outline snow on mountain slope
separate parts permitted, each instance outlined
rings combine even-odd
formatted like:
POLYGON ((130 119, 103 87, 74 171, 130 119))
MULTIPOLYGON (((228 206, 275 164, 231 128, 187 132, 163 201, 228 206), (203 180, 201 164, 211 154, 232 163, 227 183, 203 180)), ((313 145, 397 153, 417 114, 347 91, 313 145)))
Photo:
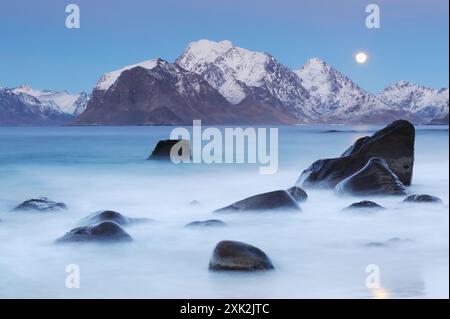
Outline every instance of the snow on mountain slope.
POLYGON ((35 98, 48 107, 64 113, 72 115, 76 115, 86 107, 87 101, 87 94, 83 92, 79 94, 71 94, 65 91, 60 92, 49 90, 40 90, 34 89, 28 86, 23 85, 18 87, 11 90, 14 94, 22 95, 24 99, 27 99, 27 96, 31 96, 35 98))
POLYGON ((186 69, 202 76, 228 100, 231 104, 239 104, 247 95, 247 87, 255 87, 264 89, 274 97, 281 101, 286 107, 293 109, 297 108, 304 103, 307 93, 302 86, 297 76, 289 69, 280 64, 276 59, 269 54, 260 52, 255 52, 235 46, 229 41, 216 42, 207 40, 201 40, 190 44, 181 56, 177 59, 176 63, 186 69))
POLYGON ((310 93, 310 100, 304 106, 308 114, 312 117, 319 120, 336 119, 342 119, 342 120, 389 110, 389 106, 387 105, 377 97, 363 90, 347 77, 320 59, 314 58, 308 61, 301 69, 294 71, 300 79, 303 86, 310 93))
POLYGON ((155 60, 150 60, 135 64, 126 66, 114 71, 106 73, 107 74, 102 75, 95 88, 97 90, 107 91, 115 82, 120 75, 125 71, 139 66, 144 68, 147 69, 151 69, 157 66, 157 59, 153 59, 155 60))
POLYGON ((63 112, 53 103, 42 102, 37 98, 26 93, 14 91, 13 89, 2 88, 0 91, 0 125, 58 125, 63 124, 69 120, 72 116, 63 112))
POLYGON ((449 99, 449 89, 447 88, 438 90, 425 87, 405 81, 401 81, 385 88, 380 97, 384 102, 412 115, 414 118, 421 118, 425 121, 445 117, 449 112, 449 107, 448 103, 449 99))

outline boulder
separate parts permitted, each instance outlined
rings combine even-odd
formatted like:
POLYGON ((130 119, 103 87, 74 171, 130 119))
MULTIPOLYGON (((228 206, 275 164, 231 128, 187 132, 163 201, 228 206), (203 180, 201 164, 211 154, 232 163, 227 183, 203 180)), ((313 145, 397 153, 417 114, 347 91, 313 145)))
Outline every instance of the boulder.
POLYGON ((75 242, 123 242, 132 241, 131 237, 128 233, 124 231, 120 225, 114 222, 108 221, 90 225, 76 228, 68 232, 57 240, 58 243, 75 242))
POLYGON ((363 201, 357 202, 352 204, 344 209, 346 211, 352 210, 353 211, 357 210, 372 211, 382 210, 386 209, 382 206, 374 202, 365 200, 363 201))
POLYGON ((300 207, 298 205, 296 201, 287 191, 283 190, 278 190, 270 192, 256 195, 242 200, 234 203, 226 207, 216 210, 215 212, 225 213, 228 212, 241 212, 264 211, 300 211, 300 207))
POLYGON ((22 203, 16 207, 15 206, 14 211, 39 211, 43 212, 58 211, 67 209, 67 208, 66 204, 62 203, 55 202, 45 197, 38 197, 40 198, 35 198, 27 200, 22 203))
POLYGON ((286 191, 298 202, 303 202, 307 200, 308 196, 306 192, 301 188, 297 186, 294 186, 290 188, 286 191))
POLYGON ((190 142, 187 140, 172 140, 160 140, 157 144, 152 153, 148 159, 151 160, 171 160, 171 151, 173 146, 177 145, 178 149, 179 150, 175 153, 179 156, 183 156, 184 160, 190 160, 190 142), (185 152, 182 151, 185 150, 185 152))
POLYGON ((186 227, 221 227, 226 226, 226 222, 225 224, 223 221, 215 219, 208 219, 210 220, 200 221, 194 221, 190 223, 187 224, 186 227))
POLYGON ((443 202, 440 198, 430 195, 423 194, 419 195, 411 195, 406 198, 403 200, 404 202, 413 203, 443 203, 443 202))
POLYGON ((132 223, 151 221, 151 219, 143 218, 133 218, 127 217, 117 212, 109 210, 105 210, 103 211, 99 211, 91 214, 81 220, 79 224, 82 225, 89 225, 107 221, 111 221, 123 226, 132 223))
POLYGON ((221 241, 216 246, 209 264, 209 269, 217 271, 261 271, 275 269, 270 259, 264 252, 257 248, 246 243, 234 241, 221 241))
POLYGON ((337 194, 342 194, 358 196, 390 195, 403 195, 407 194, 405 187, 396 175, 392 171, 389 167, 386 161, 380 158, 372 158, 362 169, 351 176, 345 179, 335 186, 335 190, 337 194))
POLYGON ((338 158, 322 159, 315 162, 307 169, 303 172, 297 182, 297 185, 307 188, 310 187, 333 188, 343 180, 361 169, 366 165, 370 158, 377 157, 383 158, 388 164, 391 169, 404 185, 409 186, 411 183, 413 173, 414 155, 415 129, 413 125, 409 122, 404 120, 399 120, 376 132, 370 137, 364 137, 359 139, 338 158))

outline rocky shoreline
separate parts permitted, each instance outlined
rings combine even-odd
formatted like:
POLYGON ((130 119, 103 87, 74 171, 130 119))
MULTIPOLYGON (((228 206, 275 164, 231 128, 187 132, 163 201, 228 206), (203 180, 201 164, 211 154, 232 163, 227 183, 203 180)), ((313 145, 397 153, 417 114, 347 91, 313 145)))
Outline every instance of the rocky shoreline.
MULTIPOLYGON (((237 214, 296 213, 308 213, 299 206, 309 198, 308 190, 317 188, 329 190, 338 196, 359 197, 359 201, 352 204, 348 207, 336 207, 336 211, 364 213, 388 213, 389 209, 361 197, 388 196, 399 197, 399 202, 403 205, 443 205, 442 199, 426 194, 411 194, 409 189, 413 179, 415 128, 408 121, 396 121, 371 136, 360 138, 338 158, 318 160, 302 173, 296 184, 287 190, 276 190, 251 196, 211 212, 214 216, 224 216, 229 213, 237 214)), ((103 243, 115 243, 134 242, 132 229, 128 229, 129 225, 152 223, 151 219, 127 216, 112 210, 102 210, 86 216, 54 242, 58 244, 76 244, 92 242, 103 243)), ((274 263, 264 251, 247 243, 231 240, 223 240, 218 243, 212 253, 209 269, 215 271, 260 271, 276 269, 274 263)), ((12 209, 11 214, 41 214, 45 219, 45 214, 70 214, 70 207, 64 203, 53 201, 45 197, 27 199, 12 209)), ((203 221, 185 221, 184 227, 193 231, 200 228, 233 227, 219 219, 211 218, 203 221)), ((159 148, 158 157, 165 158, 171 147, 159 148)), ((367 246, 383 246, 394 244, 394 239, 384 243, 375 243, 367 246)), ((201 203, 194 200, 189 205, 197 208, 201 203)))

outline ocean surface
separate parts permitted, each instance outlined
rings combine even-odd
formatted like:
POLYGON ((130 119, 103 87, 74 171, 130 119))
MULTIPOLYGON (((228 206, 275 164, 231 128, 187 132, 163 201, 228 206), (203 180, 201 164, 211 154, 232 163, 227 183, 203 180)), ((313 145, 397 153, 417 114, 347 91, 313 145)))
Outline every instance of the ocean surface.
POLYGON ((172 127, 55 127, 49 128, 19 127, 0 127, 0 298, 337 298, 449 298, 449 126, 427 126, 417 127, 414 175, 410 193, 423 193, 439 196, 445 205, 404 204, 400 197, 383 197, 372 199, 388 209, 374 214, 347 213, 340 211, 353 202, 368 198, 337 197, 332 191, 307 190, 309 196, 300 213, 241 214, 217 215, 213 210, 249 196, 294 185, 301 172, 317 159, 340 156, 358 137, 372 134, 379 126, 297 126, 279 128, 279 165, 277 174, 259 175, 258 164, 188 164, 180 165, 146 160, 158 140, 168 138, 172 127), (79 220, 89 214, 104 209, 115 210, 127 216, 153 218, 154 222, 126 226, 125 230, 134 238, 133 242, 120 244, 85 244, 55 245, 54 240, 76 227, 79 220), (276 270, 262 273, 221 273, 208 271, 208 263, 216 243, 226 239, 246 242, 263 250, 274 262, 276 270), (26 199, 45 196, 68 205, 69 210, 56 213, 28 213, 10 212, 14 207, 26 199), (183 227, 190 221, 217 218, 226 222, 228 227, 199 229, 183 227), (76 263, 80 270, 80 288, 67 289, 65 266, 76 263), (371 288, 366 286, 368 264, 379 268, 380 288, 371 288), (387 242, 393 238, 401 239, 384 246, 366 245, 375 242, 387 242), (199 202, 198 206, 189 205, 194 200, 199 202))

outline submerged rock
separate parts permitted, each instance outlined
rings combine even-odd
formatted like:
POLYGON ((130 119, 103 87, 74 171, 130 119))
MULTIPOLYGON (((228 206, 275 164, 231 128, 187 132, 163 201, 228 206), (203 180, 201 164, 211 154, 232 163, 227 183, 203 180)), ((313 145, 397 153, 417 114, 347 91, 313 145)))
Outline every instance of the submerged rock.
POLYGON ((430 195, 423 194, 419 195, 411 195, 406 198, 403 200, 404 202, 415 203, 443 203, 443 202, 440 198, 430 195))
POLYGON ((63 236, 56 240, 58 243, 75 242, 123 242, 132 241, 131 237, 128 233, 123 230, 121 226, 114 222, 108 221, 90 225, 76 228, 70 231, 63 236))
POLYGON ((127 217, 117 212, 109 210, 105 210, 103 211, 99 211, 91 214, 81 220, 79 224, 82 225, 88 225, 107 221, 111 221, 123 226, 132 223, 151 221, 151 219, 143 218, 133 218, 127 217))
POLYGON ((221 241, 216 246, 209 264, 209 270, 234 271, 258 271, 275 269, 272 263, 266 254, 258 248, 242 242, 232 241, 221 241))
POLYGON ((15 206, 14 211, 38 211, 45 212, 54 211, 58 211, 67 209, 67 208, 66 204, 62 203, 55 202, 45 197, 38 197, 40 198, 35 198, 27 200, 22 203, 16 207, 15 206))
POLYGON ((382 206, 374 202, 365 200, 365 201, 356 202, 345 208, 344 209, 345 211, 350 210, 354 211, 358 210, 373 211, 382 210, 386 209, 382 206))
POLYGON ((208 219, 210 220, 200 221, 194 221, 190 223, 187 224, 186 227, 221 227, 226 226, 226 223, 220 220, 214 219, 208 219))
POLYGON ((193 200, 187 205, 192 206, 200 206, 200 202, 196 200, 193 200))
POLYGON ((392 171, 389 167, 386 161, 380 158, 371 158, 364 168, 337 184, 335 188, 336 193, 341 194, 360 196, 387 195, 404 195, 407 193, 405 187, 396 175, 392 171))
POLYGON ((303 202, 307 200, 308 196, 306 192, 301 188, 297 186, 294 186, 290 188, 286 191, 298 202, 303 202))
POLYGON ((371 158, 376 157, 383 158, 388 164, 390 168, 400 180, 403 184, 407 186, 411 184, 413 171, 414 157, 415 127, 409 122, 404 120, 399 120, 378 131, 370 137, 364 137, 359 139, 338 158, 322 159, 315 162, 301 174, 297 184, 306 188, 313 187, 333 188, 339 183, 363 168, 371 158))
POLYGON ((179 156, 183 156, 186 160, 190 159, 190 142, 187 140, 172 140, 160 140, 157 144, 151 155, 149 156, 148 160, 171 160, 170 154, 171 154, 172 147, 176 146, 179 149, 175 152, 179 156), (185 151, 183 154, 183 149, 185 151))
POLYGON ((226 207, 216 210, 215 212, 240 212, 263 211, 270 211, 274 210, 285 211, 300 211, 300 207, 298 205, 296 201, 287 191, 283 190, 278 190, 276 191, 270 192, 256 195, 242 200, 234 203, 226 207))
POLYGON ((403 239, 396 237, 395 238, 391 238, 386 241, 382 242, 370 242, 365 245, 365 246, 370 247, 387 247, 402 243, 411 242, 411 239, 403 239))

